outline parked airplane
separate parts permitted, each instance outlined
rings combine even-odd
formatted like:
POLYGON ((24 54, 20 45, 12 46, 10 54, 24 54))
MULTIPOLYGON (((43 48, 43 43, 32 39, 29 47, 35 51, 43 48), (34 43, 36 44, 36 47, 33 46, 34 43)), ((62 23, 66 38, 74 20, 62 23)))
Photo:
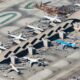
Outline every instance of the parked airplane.
POLYGON ((10 67, 12 68, 8 69, 8 73, 12 71, 14 71, 18 73, 19 76, 21 73, 20 69, 21 70, 23 70, 27 68, 25 67, 17 67, 11 63, 10 62, 10 67))
POLYGON ((23 57, 23 60, 27 60, 30 64, 31 68, 33 65, 34 63, 35 65, 35 63, 39 65, 44 65, 44 63, 42 59, 40 58, 35 59, 35 58, 23 57))
POLYGON ((77 4, 73 4, 80 7, 80 4, 78 2, 77 4))
POLYGON ((18 36, 14 35, 9 32, 8 31, 8 36, 12 37, 13 38, 13 42, 18 43, 20 43, 20 41, 24 41, 28 39, 22 37, 22 33, 21 32, 18 36))
POLYGON ((9 56, 10 58, 10 67, 12 68, 8 69, 8 72, 14 71, 18 73, 19 74, 21 74, 20 70, 23 69, 27 69, 24 67, 15 67, 16 61, 17 60, 18 63, 18 60, 16 59, 19 59, 18 57, 13 54, 15 53, 13 53, 9 56))
POLYGON ((42 31, 40 32, 44 31, 44 30, 38 27, 30 26, 32 25, 27 25, 27 27, 28 27, 35 30, 42 31))
POLYGON ((2 50, 6 50, 6 49, 0 41, 0 49, 2 50))
POLYGON ((17 67, 15 67, 12 63, 10 64, 11 68, 10 67, 9 72, 12 71, 16 71, 19 75, 21 73, 20 70, 19 71, 17 67))
POLYGON ((65 46, 68 47, 76 48, 76 44, 75 43, 67 42, 66 42, 62 40, 55 40, 56 43, 63 45, 64 48, 65 46))
POLYGON ((53 17, 47 16, 45 16, 43 17, 51 21, 52 22, 60 22, 58 23, 62 22, 61 19, 60 20, 58 16, 53 17))

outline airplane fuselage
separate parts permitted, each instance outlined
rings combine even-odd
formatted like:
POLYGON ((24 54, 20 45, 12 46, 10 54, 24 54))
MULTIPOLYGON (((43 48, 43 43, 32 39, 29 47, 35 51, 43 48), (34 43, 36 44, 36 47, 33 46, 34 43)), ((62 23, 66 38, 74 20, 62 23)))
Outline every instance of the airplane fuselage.
POLYGON ((52 22, 61 22, 61 20, 60 19, 56 17, 45 16, 43 17, 51 21, 52 22))
POLYGON ((38 27, 30 26, 32 25, 28 25, 26 26, 35 30, 44 31, 44 30, 38 27))

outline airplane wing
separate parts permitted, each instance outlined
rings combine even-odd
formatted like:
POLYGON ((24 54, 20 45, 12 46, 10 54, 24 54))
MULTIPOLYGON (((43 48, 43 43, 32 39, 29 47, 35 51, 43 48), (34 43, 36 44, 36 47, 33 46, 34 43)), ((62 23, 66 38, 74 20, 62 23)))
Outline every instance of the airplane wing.
POLYGON ((55 19, 56 22, 61 22, 61 20, 59 19, 55 19))
POLYGON ((42 31, 44 30, 38 27, 36 27, 29 25, 26 26, 35 30, 39 30, 42 31))
POLYGON ((44 19, 50 20, 51 18, 48 16, 43 16, 44 19))
POLYGON ((28 39, 21 37, 20 40, 25 41, 28 39))
POLYGON ((60 16, 59 18, 57 14, 54 18, 53 16, 53 21, 57 22, 61 22, 60 16))
POLYGON ((17 39, 13 39, 13 42, 17 44, 20 44, 21 42, 21 41, 17 39))
POLYGON ((32 62, 30 62, 30 66, 32 67, 34 63, 32 62))
POLYGON ((36 27, 35 29, 39 30, 40 31, 45 31, 43 29, 36 27))
POLYGON ((30 66, 32 67, 35 62, 36 64, 36 61, 29 61, 30 66))
POLYGON ((34 29, 36 28, 30 25, 28 25, 26 26, 32 29, 34 29))
POLYGON ((18 73, 21 72, 17 69, 19 68, 17 68, 12 64, 9 65, 13 68, 11 69, 15 71, 18 73))
POLYGON ((17 36, 10 34, 7 35, 11 37, 13 38, 16 38, 17 36))
POLYGON ((57 15, 53 17, 47 16, 45 16, 43 17, 51 21, 51 22, 55 21, 53 22, 61 22, 61 21, 58 17, 57 15))
POLYGON ((13 71, 15 71, 11 68, 7 70, 8 73, 13 71))
POLYGON ((22 35, 22 33, 20 33, 18 37, 20 38, 22 35))
POLYGON ((2 46, 0 46, 1 51, 2 50, 6 50, 6 48, 2 46))

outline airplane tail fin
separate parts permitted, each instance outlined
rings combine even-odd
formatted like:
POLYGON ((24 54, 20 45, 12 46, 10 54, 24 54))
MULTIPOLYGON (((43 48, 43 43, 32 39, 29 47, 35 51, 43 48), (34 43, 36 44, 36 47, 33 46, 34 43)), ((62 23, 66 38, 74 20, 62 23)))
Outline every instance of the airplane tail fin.
POLYGON ((23 36, 22 35, 22 33, 20 33, 19 37, 23 36))

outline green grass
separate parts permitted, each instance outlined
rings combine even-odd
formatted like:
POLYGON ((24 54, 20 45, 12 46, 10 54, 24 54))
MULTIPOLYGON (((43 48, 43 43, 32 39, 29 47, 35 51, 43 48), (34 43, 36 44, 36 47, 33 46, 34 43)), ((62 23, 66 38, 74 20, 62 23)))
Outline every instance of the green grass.
POLYGON ((32 2, 28 3, 24 8, 29 9, 33 9, 33 8, 35 4, 32 2))
POLYGON ((12 15, 12 16, 8 18, 3 21, 0 22, 0 24, 3 24, 10 20, 16 16, 18 15, 15 13, 8 13, 0 15, 0 18, 4 17, 8 15, 12 15))

